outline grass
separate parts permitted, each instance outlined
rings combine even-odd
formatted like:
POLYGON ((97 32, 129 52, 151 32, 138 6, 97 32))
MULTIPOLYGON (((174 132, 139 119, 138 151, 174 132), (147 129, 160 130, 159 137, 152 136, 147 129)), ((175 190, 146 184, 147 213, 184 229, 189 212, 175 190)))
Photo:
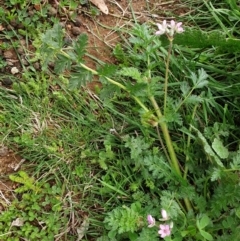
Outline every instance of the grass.
MULTIPOLYGON (((172 238, 166 236, 165 240, 238 240, 239 214, 239 124, 240 110, 238 105, 240 88, 238 81, 239 71, 239 53, 238 44, 239 32, 236 26, 240 19, 240 9, 236 8, 235 1, 182 1, 181 6, 188 9, 187 13, 177 19, 183 22, 186 29, 183 35, 177 35, 173 43, 174 50, 168 55, 168 41, 166 37, 154 38, 155 27, 147 25, 136 25, 130 29, 120 29, 124 41, 115 47, 113 53, 118 61, 118 66, 100 64, 97 70, 86 68, 82 57, 86 54, 87 41, 84 34, 68 48, 64 46, 62 30, 56 25, 40 24, 38 17, 32 24, 41 25, 41 38, 31 25, 23 31, 4 32, 2 38, 13 34, 17 42, 20 34, 34 42, 37 58, 45 68, 41 71, 34 70, 33 64, 23 70, 22 79, 15 79, 11 89, 0 86, 0 143, 12 149, 26 160, 21 167, 21 172, 3 177, 17 183, 16 196, 0 215, 0 240, 96 240, 100 241, 117 240, 160 240, 156 228, 147 228, 146 216, 150 214, 158 220, 162 209, 166 210, 170 218, 159 223, 170 225, 173 221, 172 238), (93 75, 99 75, 104 87, 94 94, 81 85, 90 80, 93 75), (170 59, 167 92, 163 92, 166 69, 165 62, 169 55, 170 59), (173 165, 171 150, 168 145, 172 145, 178 161, 173 165), (55 65, 54 69, 48 68, 48 64, 53 61, 55 65), (158 108, 164 111, 164 116, 158 115, 158 108), (166 141, 166 135, 161 133, 169 133, 171 139, 166 141), (175 167, 179 164, 179 172, 175 167)), ((24 16, 25 11, 20 8, 4 13, 5 22, 10 21, 11 15, 18 11, 24 16)))

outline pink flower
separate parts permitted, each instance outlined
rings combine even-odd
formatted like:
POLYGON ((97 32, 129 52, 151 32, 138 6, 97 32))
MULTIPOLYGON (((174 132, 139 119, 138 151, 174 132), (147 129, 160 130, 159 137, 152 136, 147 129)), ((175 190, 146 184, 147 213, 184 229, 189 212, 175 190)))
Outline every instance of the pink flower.
POLYGON ((173 36, 175 32, 178 33, 182 33, 184 31, 182 27, 181 28, 182 22, 177 23, 173 20, 171 20, 170 26, 170 30, 169 35, 172 36, 173 36))
POLYGON ((155 219, 150 215, 147 216, 148 225, 149 223, 148 227, 152 227, 155 226, 155 219))
POLYGON ((162 35, 166 33, 167 31, 168 33, 168 27, 167 29, 168 26, 166 21, 165 19, 162 23, 162 24, 157 23, 158 28, 159 30, 154 34, 158 35, 162 35))
POLYGON ((161 225, 159 226, 160 230, 158 231, 158 235, 159 234, 161 238, 163 238, 167 236, 170 236, 171 234, 171 229, 169 225, 165 224, 163 225, 161 225))
POLYGON ((169 219, 168 215, 166 211, 167 210, 162 209, 161 211, 162 219, 161 220, 165 221, 169 219))
POLYGON ((154 34, 159 35, 167 34, 170 37, 174 37, 172 36, 176 33, 180 33, 184 32, 184 30, 182 26, 182 22, 176 22, 173 20, 171 20, 170 24, 167 24, 166 20, 165 19, 162 23, 162 24, 157 23, 158 28, 159 30, 154 34))

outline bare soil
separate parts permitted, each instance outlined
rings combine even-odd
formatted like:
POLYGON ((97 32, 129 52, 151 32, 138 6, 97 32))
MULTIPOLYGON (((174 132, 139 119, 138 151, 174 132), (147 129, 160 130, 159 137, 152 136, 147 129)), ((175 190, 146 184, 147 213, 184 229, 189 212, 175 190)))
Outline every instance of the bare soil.
POLYGON ((20 167, 20 166, 23 161, 23 160, 20 156, 16 154, 11 150, 9 150, 6 146, 0 145, 0 211, 4 209, 5 207, 9 205, 13 197, 13 191, 16 187, 17 185, 8 179, 8 175, 12 173, 17 171, 20 167))

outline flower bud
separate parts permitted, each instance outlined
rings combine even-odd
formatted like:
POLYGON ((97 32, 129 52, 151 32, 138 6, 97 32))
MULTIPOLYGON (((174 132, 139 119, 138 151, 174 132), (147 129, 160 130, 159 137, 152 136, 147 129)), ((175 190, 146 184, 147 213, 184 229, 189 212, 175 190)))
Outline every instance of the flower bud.
POLYGON ((169 218, 167 214, 166 210, 163 209, 161 210, 162 220, 168 220, 169 218))
POLYGON ((155 226, 155 219, 151 216, 153 215, 148 215, 147 217, 148 225, 149 223, 148 227, 152 227, 155 226))

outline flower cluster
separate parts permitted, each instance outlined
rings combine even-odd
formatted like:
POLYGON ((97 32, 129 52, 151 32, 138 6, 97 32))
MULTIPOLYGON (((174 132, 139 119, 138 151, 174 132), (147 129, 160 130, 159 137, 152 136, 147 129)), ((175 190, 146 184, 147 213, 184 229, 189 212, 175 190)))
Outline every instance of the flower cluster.
POLYGON ((169 25, 165 19, 162 23, 162 24, 157 23, 158 31, 156 31, 155 35, 161 35, 166 34, 167 36, 172 38, 175 33, 182 33, 184 31, 182 26, 182 22, 178 22, 178 23, 173 20, 172 19, 169 25))
MULTIPOLYGON (((171 235, 171 230, 173 226, 173 225, 172 221, 170 224, 166 223, 162 224, 159 225, 159 229, 158 233, 162 239, 163 238, 164 238, 171 235)), ((150 227, 150 228, 154 226, 155 226, 156 222, 154 218, 150 215, 147 216, 148 227, 150 227)), ((165 221, 165 222, 169 220, 168 214, 167 214, 166 210, 163 209, 162 211, 161 209, 162 219, 159 220, 161 221, 165 221)))

